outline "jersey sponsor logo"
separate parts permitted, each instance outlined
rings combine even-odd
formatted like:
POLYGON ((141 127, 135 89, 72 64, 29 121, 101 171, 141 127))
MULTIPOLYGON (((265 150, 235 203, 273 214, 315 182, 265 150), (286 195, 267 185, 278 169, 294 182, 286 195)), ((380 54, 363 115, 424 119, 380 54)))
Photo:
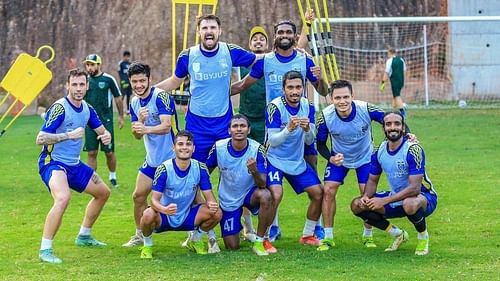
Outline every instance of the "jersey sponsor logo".
POLYGON ((199 81, 203 81, 210 80, 219 79, 225 77, 227 77, 229 73, 226 69, 225 71, 221 71, 217 72, 209 73, 196 72, 194 76, 195 80, 199 81))

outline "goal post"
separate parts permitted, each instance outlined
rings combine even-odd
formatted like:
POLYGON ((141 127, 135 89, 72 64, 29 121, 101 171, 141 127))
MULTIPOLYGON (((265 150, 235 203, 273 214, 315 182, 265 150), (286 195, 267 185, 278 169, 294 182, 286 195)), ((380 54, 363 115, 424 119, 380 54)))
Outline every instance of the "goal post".
MULTIPOLYGON (((500 71, 500 56, 493 46, 500 46, 500 16, 450 16, 448 17, 377 17, 355 18, 318 18, 313 21, 312 28, 316 30, 319 24, 331 24, 331 35, 333 43, 333 51, 336 57, 341 79, 350 80, 353 84, 356 98, 379 104, 391 104, 390 86, 384 95, 378 92, 378 85, 381 81, 387 56, 387 49, 391 47, 397 50, 408 66, 402 95, 403 100, 413 106, 431 107, 457 105, 458 101, 466 100, 468 105, 480 107, 500 107, 500 82, 493 76, 500 71), (480 34, 482 39, 469 39, 480 34)), ((311 37, 312 52, 317 52, 317 43, 315 37, 311 37)))

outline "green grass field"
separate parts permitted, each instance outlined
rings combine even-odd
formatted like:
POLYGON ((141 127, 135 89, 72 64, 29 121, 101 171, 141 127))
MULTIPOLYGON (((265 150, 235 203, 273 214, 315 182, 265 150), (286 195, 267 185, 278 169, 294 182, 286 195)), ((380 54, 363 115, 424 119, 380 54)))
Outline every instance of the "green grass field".
MULTIPOLYGON (((318 253, 313 247, 302 246, 297 243, 303 227, 307 200, 306 195, 296 196, 290 187, 285 187, 285 197, 280 209, 280 223, 283 229, 283 238, 275 243, 280 253, 266 257, 258 257, 252 253, 249 242, 242 242, 242 250, 206 256, 198 256, 180 247, 186 233, 165 233, 155 236, 155 260, 145 261, 139 258, 139 250, 120 247, 134 232, 131 198, 138 166, 142 163, 144 155, 143 143, 132 138, 129 127, 116 131, 119 188, 113 190, 109 201, 93 230, 94 236, 110 245, 101 249, 77 248, 73 243, 81 222, 84 209, 90 196, 74 194, 54 243, 55 253, 65 261, 63 265, 42 264, 37 259, 44 219, 52 204, 52 199, 38 176, 37 159, 40 148, 35 143, 35 137, 43 121, 37 116, 21 118, 0 140, 0 280, 287 280, 500 280, 500 230, 498 202, 500 198, 500 111, 496 109, 486 110, 416 110, 410 112, 409 124, 424 148, 427 156, 427 170, 439 194, 438 209, 428 220, 428 227, 431 237, 430 254, 425 257, 415 257, 416 233, 412 225, 404 218, 393 221, 410 232, 410 241, 397 252, 386 254, 383 250, 391 241, 383 231, 375 231, 375 238, 379 247, 375 249, 364 249, 360 241, 361 221, 350 213, 349 203, 358 191, 353 172, 339 192, 335 233, 337 246, 333 250, 318 253)), ((100 154, 98 173, 107 180, 104 156, 100 154)), ((381 141, 381 128, 374 124, 375 142, 381 141)), ((321 160, 319 166, 321 176, 324 170, 325 161, 321 160)))

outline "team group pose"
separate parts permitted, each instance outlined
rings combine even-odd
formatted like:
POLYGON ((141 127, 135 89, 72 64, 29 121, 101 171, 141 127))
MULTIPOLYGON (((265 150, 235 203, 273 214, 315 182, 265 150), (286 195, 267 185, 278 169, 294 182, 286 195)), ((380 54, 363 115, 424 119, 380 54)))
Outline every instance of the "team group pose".
MULTIPOLYGON (((335 247, 333 223, 336 212, 336 195, 349 170, 355 169, 361 195, 352 200, 351 212, 365 222, 362 240, 366 247, 375 247, 371 226, 386 231, 394 240, 385 251, 395 251, 410 238, 407 232, 387 220, 406 216, 418 231, 415 255, 426 255, 430 252, 426 218, 437 208, 437 195, 426 173, 426 158, 422 147, 408 131, 403 112, 385 112, 374 105, 354 99, 353 85, 347 80, 336 80, 329 85, 322 79, 321 70, 303 50, 296 48, 297 30, 292 21, 280 21, 274 28, 274 49, 266 54, 267 32, 261 27, 254 27, 250 33, 249 43, 252 53, 234 44, 218 41, 221 34, 221 20, 215 15, 206 15, 198 18, 197 25, 200 43, 181 52, 172 76, 155 85, 151 84, 151 69, 146 63, 137 61, 130 64, 126 73, 133 96, 130 102, 131 137, 143 141, 146 153, 143 164, 139 167, 132 197, 135 233, 123 247, 142 246, 140 258, 153 259, 153 233, 176 231, 190 231, 184 246, 199 255, 220 252, 214 230, 219 223, 223 244, 228 251, 241 248, 240 233, 244 227, 251 236, 252 250, 259 257, 279 252, 275 241, 281 234, 277 221, 277 210, 283 198, 285 178, 296 194, 306 193, 309 199, 302 234, 296 238, 300 244, 312 246, 320 252, 335 247), (190 103, 187 110, 184 130, 179 129, 174 100, 169 91, 176 89, 189 78, 190 103), (319 94, 330 97, 331 104, 322 111, 316 124, 315 108, 307 98, 307 83, 311 83, 319 94), (377 149, 373 149, 371 121, 381 123, 386 138, 377 149), (242 114, 234 114, 230 96, 241 92, 245 105, 242 114), (232 67, 244 67, 248 74, 241 81, 231 81, 232 67), (390 191, 377 191, 382 171, 386 174, 390 191), (219 173, 216 195, 213 191, 209 176, 217 168, 219 173), (317 152, 328 161, 325 170, 317 171, 317 152), (325 228, 324 237, 315 233, 322 216, 325 228), (263 84, 260 89, 246 90, 260 78, 263 84), (252 225, 251 214, 257 216, 257 228, 252 225), (252 135, 254 120, 258 134, 252 135), (317 172, 324 173, 323 185, 317 172), (208 234, 208 245, 201 239, 208 234)), ((91 195, 75 244, 79 246, 104 247, 106 243, 96 240, 90 231, 112 192, 95 172, 97 151, 99 143, 107 156, 111 184, 117 188, 115 142, 112 132, 112 115, 99 113, 94 107, 110 109, 112 97, 108 91, 105 97, 98 94, 105 87, 116 87, 113 93, 119 112, 119 127, 123 126, 123 107, 119 89, 114 81, 104 77, 100 69, 101 57, 91 54, 84 60, 87 71, 70 70, 66 84, 67 94, 50 107, 35 143, 43 146, 39 159, 39 173, 54 201, 45 221, 39 255, 40 261, 59 265, 63 261, 54 254, 52 244, 71 196, 70 189, 91 195), (79 160, 84 136, 89 154, 89 166, 79 160), (95 102, 95 106, 84 100, 95 102)), ((161 249, 155 249, 155 255, 161 254, 161 249)))

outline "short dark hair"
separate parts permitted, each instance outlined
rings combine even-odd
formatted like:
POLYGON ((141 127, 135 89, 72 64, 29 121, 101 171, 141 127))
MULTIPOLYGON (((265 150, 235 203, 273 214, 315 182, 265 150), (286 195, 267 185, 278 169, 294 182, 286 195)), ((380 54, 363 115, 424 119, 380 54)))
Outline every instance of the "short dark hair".
POLYGON ((67 77, 67 82, 69 82, 71 77, 85 76, 87 83, 88 81, 88 76, 87 72, 78 68, 73 69, 69 70, 67 77))
POLYGON ((203 15, 198 17, 197 20, 197 27, 199 28, 202 21, 205 20, 215 20, 220 28, 221 24, 220 18, 213 14, 209 14, 207 15, 203 15))
POLYGON ((333 94, 334 89, 338 89, 346 87, 350 90, 349 91, 351 94, 352 96, 352 86, 351 82, 350 82, 346 80, 334 80, 330 85, 330 94, 333 94))
POLYGON ((133 75, 140 74, 145 74, 145 76, 149 78, 150 76, 150 69, 149 65, 137 61, 130 64, 130 65, 128 69, 127 74, 129 78, 133 75))
POLYGON ((174 140, 174 144, 176 144, 179 137, 187 137, 187 140, 194 143, 194 138, 193 134, 189 131, 185 130, 180 130, 175 136, 174 140))
POLYGON ((250 126, 251 128, 251 124, 247 116, 244 115, 240 113, 238 113, 234 115, 233 116, 230 121, 229 126, 230 127, 233 121, 233 120, 240 119, 244 119, 246 122, 249 128, 250 126))
POLYGON ((131 52, 127 50, 123 52, 123 56, 130 56, 131 54, 131 52))
POLYGON ((388 51, 388 53, 395 54, 397 53, 396 49, 392 48, 389 48, 388 51))
POLYGON ((282 81, 282 85, 284 89, 287 81, 288 80, 297 79, 301 79, 302 83, 302 86, 306 86, 304 84, 304 79, 303 75, 299 72, 294 70, 293 70, 286 72, 283 76, 282 81))
POLYGON ((274 27, 274 32, 276 33, 279 26, 282 25, 289 25, 291 26, 294 33, 295 34, 297 34, 297 28, 294 22, 290 20, 281 20, 283 21, 279 21, 274 27))

